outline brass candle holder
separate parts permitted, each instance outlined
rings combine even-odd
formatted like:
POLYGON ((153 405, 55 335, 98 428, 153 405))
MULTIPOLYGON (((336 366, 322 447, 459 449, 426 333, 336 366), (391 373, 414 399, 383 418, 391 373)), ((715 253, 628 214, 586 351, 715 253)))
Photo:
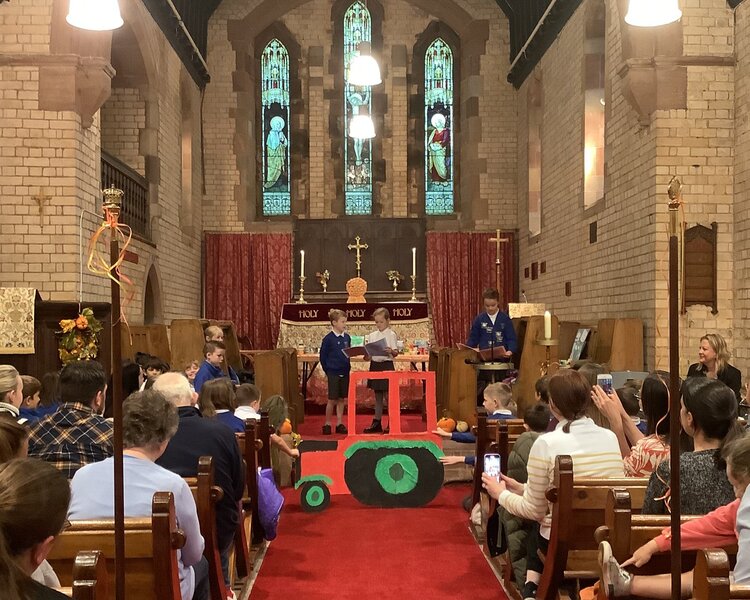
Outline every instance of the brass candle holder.
POLYGON ((536 344, 540 345, 545 346, 546 354, 545 361, 540 362, 540 376, 543 377, 548 374, 551 361, 551 347, 559 345, 559 340, 555 339, 549 339, 544 338, 536 340, 536 344))
POLYGON ((299 297, 297 303, 298 304, 302 304, 306 303, 305 299, 304 298, 304 282, 306 278, 304 275, 300 275, 299 278, 300 284, 299 293, 299 297))
POLYGON ((410 301, 411 302, 415 302, 417 301, 416 292, 416 275, 412 274, 414 275, 411 275, 412 285, 412 295, 410 301))

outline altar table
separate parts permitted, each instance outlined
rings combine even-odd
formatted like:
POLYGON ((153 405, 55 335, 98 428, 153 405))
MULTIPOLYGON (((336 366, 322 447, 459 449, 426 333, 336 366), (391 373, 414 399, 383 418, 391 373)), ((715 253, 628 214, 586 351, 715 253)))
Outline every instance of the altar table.
POLYGON ((399 340, 411 341, 422 340, 426 343, 432 339, 432 323, 426 302, 388 302, 358 304, 336 303, 284 304, 282 313, 277 347, 291 347, 307 351, 319 348, 323 338, 331 329, 328 313, 331 309, 343 310, 347 315, 347 331, 352 335, 366 335, 375 330, 371 314, 379 307, 387 307, 391 316, 391 327, 399 340))

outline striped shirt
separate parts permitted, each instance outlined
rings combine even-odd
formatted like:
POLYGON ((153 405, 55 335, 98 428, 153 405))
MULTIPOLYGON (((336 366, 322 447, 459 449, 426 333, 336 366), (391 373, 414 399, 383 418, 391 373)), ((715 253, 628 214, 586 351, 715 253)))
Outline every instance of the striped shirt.
POLYGON ((112 424, 102 417, 95 414, 91 408, 81 403, 65 403, 54 413, 42 419, 33 425, 30 435, 28 455, 51 463, 70 479, 81 466, 101 461, 113 455, 113 433, 112 424))
POLYGON ((589 417, 571 422, 569 434, 563 431, 565 420, 561 421, 554 431, 541 435, 535 442, 530 451, 528 463, 528 479, 521 496, 506 490, 500 494, 499 504, 514 515, 541 523, 540 534, 549 540, 551 520, 551 507, 546 498, 545 493, 553 484, 555 462, 557 455, 569 455, 573 458, 574 477, 596 477, 603 478, 624 476, 623 462, 616 435, 612 431, 597 426, 589 417))

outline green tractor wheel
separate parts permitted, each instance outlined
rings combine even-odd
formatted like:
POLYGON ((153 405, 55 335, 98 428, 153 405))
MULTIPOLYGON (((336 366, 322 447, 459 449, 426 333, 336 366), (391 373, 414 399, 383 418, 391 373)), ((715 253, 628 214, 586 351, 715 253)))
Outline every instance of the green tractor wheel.
POLYGON ((300 501, 303 511, 312 513, 324 511, 330 503, 330 492, 324 481, 309 481, 302 486, 300 501))

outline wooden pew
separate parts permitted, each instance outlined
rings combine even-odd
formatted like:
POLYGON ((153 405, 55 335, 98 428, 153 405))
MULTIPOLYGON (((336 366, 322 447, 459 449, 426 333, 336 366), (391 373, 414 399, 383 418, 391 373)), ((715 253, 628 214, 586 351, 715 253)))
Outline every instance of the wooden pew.
POLYGON ((501 470, 503 474, 508 474, 508 459, 516 440, 526 431, 522 419, 509 419, 505 420, 496 420, 495 443, 492 451, 496 451, 500 455, 501 463, 501 470))
MULTIPOLYGON (((153 497, 151 518, 125 518, 126 553, 125 560, 125 570, 128 575, 125 582, 125 597, 141 600, 181 600, 178 568, 177 551, 185 545, 185 534, 177 527, 173 496, 168 492, 157 492, 153 497)), ((71 527, 59 535, 54 546, 47 559, 57 574, 63 586, 72 586, 75 559, 79 551, 95 549, 107 556, 115 557, 114 540, 114 521, 110 519, 71 522, 71 527)), ((115 598, 114 571, 108 574, 109 599, 115 598)))
POLYGON ((596 363, 609 365, 610 372, 617 371, 642 371, 644 366, 643 345, 643 323, 641 319, 635 318, 625 319, 600 319, 597 325, 596 330, 589 344, 589 351, 588 356, 596 363))
MULTIPOLYGON (((613 555, 620 563, 632 556, 633 552, 657 536, 671 524, 669 515, 641 515, 631 507, 643 504, 641 498, 631 499, 632 490, 613 488, 608 492, 605 516, 605 524, 597 529, 595 535, 597 542, 608 541, 612 547, 613 555)), ((671 568, 670 552, 655 553, 647 564, 639 568, 629 566, 628 571, 638 575, 652 575, 669 573, 671 568)), ((683 572, 690 570, 696 565, 696 552, 683 550, 681 554, 683 572)), ((683 523, 701 516, 682 515, 680 519, 683 523)), ((736 553, 737 549, 735 545, 725 549, 733 557, 736 553)), ((606 600, 602 589, 599 596, 600 600, 606 600)))
POLYGON ((570 456, 561 455, 556 458, 553 486, 547 491, 547 498, 552 504, 552 519, 549 545, 537 594, 538 600, 556 600, 558 591, 564 579, 599 579, 599 569, 597 560, 598 546, 594 533, 597 528, 605 522, 605 512, 607 497, 610 488, 616 487, 627 488, 636 506, 641 506, 649 478, 596 479, 592 478, 573 478, 573 461, 570 456))
POLYGON ((239 344, 234 326, 231 321, 220 321, 201 319, 173 319, 170 325, 170 331, 172 354, 172 366, 179 371, 192 360, 202 361, 204 357, 202 352, 205 341, 204 329, 210 325, 220 326, 224 333, 224 342, 226 346, 226 353, 225 362, 237 372, 243 368, 239 344))
POLYGON ((235 554, 237 571, 240 577, 244 577, 250 574, 251 568, 249 557, 250 545, 254 538, 259 541, 258 537, 260 532, 257 500, 258 496, 257 474, 260 463, 259 455, 264 444, 260 439, 258 433, 260 423, 254 419, 247 419, 245 423, 245 433, 236 435, 245 464, 246 472, 246 493, 242 500, 243 517, 235 539, 235 554))
POLYGON ((580 322, 562 321, 559 323, 558 340, 558 355, 560 360, 567 360, 570 356, 577 332, 581 326, 580 322))
POLYGON ((744 584, 735 584, 730 582, 729 574, 730 570, 730 562, 727 553, 721 549, 705 549, 698 552, 693 581, 693 588, 692 599, 697 600, 719 600, 750 599, 750 585, 744 584))
POLYGON ((60 591, 76 600, 108 600, 108 577, 105 557, 100 551, 81 551, 76 555, 72 573, 73 583, 71 589, 65 588, 60 591))
POLYGON ((476 399, 477 391, 477 376, 476 369, 465 361, 474 359, 476 355, 473 351, 455 348, 442 348, 437 351, 436 382, 438 415, 448 414, 457 420, 462 420, 472 425, 477 424, 476 417, 477 403, 476 399))
POLYGON ((259 353, 254 355, 255 374, 255 383, 261 391, 262 398, 265 399, 273 395, 281 395, 288 402, 290 409, 290 418, 295 429, 299 423, 304 422, 304 400, 301 393, 298 367, 297 350, 290 348, 277 348, 279 349, 259 353))
POLYGON ((223 498, 223 490, 219 487, 214 485, 214 477, 213 456, 203 456, 199 458, 197 477, 185 478, 193 494, 196 503, 201 533, 205 541, 204 555, 208 563, 208 569, 211 600, 225 600, 227 596, 227 591, 221 567, 221 561, 216 528, 216 503, 223 498))
POLYGON ((476 435, 475 464, 473 479, 472 496, 472 507, 480 501, 482 489, 482 483, 481 478, 484 468, 484 455, 487 453, 496 436, 497 421, 487 419, 486 411, 480 410, 477 414, 477 426, 471 430, 476 435))
POLYGON ((137 352, 142 352, 157 356, 168 363, 172 368, 182 371, 184 365, 171 365, 172 356, 166 324, 155 324, 145 326, 129 326, 129 335, 123 335, 121 341, 122 358, 127 358, 134 359, 137 352))

